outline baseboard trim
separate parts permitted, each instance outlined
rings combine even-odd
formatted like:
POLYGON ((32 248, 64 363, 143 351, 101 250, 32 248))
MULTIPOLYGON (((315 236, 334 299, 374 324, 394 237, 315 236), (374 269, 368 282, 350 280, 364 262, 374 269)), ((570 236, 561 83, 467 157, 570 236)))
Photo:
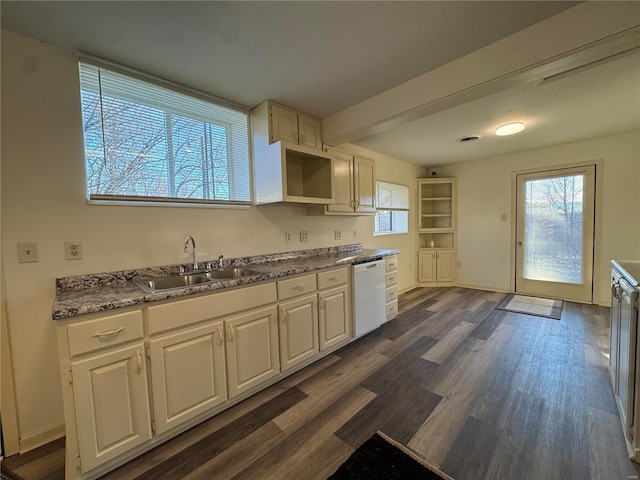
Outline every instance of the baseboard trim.
POLYGON ((493 287, 481 285, 462 283, 458 283, 457 286, 464 288, 487 291, 503 293, 514 293, 512 290, 508 289, 504 289, 493 287))
POLYGON ((26 436, 20 438, 20 454, 23 454, 65 436, 65 426, 63 421, 40 432, 26 436))

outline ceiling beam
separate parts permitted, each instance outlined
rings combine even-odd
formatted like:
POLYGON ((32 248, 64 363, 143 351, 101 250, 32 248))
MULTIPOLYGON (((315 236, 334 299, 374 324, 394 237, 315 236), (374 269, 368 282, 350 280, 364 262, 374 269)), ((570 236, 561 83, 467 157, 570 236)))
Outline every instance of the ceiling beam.
POLYGON ((328 117, 323 120, 323 136, 326 144, 335 145, 351 142, 504 90, 528 83, 547 81, 558 75, 565 75, 624 53, 632 52, 640 48, 640 2, 586 2, 445 65, 328 117))

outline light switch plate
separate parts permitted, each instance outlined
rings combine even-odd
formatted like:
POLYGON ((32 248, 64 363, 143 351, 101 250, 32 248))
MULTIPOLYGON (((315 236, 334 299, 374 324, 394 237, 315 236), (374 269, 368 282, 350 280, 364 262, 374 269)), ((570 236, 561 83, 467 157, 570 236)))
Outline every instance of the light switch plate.
POLYGON ((334 232, 334 236, 335 240, 341 240, 341 230, 335 230, 334 232))
POLYGON ((23 242, 18 244, 18 259, 19 263, 31 263, 38 262, 39 260, 37 243, 33 242, 23 242))
POLYGON ((300 242, 307 242, 308 240, 308 232, 306 231, 300 231, 300 242))

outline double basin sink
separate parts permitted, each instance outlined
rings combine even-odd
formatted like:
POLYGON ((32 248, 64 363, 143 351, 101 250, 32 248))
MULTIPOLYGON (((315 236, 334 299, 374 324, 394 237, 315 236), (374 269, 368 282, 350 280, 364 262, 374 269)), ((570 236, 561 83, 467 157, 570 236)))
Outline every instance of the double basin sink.
POLYGON ((139 280, 134 282, 139 288, 148 293, 153 293, 211 283, 227 280, 240 278, 260 274, 261 272, 245 267, 237 267, 221 270, 213 270, 201 273, 185 274, 139 280))

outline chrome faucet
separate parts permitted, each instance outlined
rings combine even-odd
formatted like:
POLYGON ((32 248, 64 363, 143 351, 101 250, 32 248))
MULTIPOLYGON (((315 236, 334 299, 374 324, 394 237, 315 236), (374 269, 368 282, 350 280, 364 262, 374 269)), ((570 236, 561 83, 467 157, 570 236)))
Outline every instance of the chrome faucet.
POLYGON ((191 236, 187 236, 185 241, 184 248, 184 253, 188 252, 188 244, 190 240, 192 244, 193 271, 196 272, 199 268, 198 263, 196 259, 196 246, 194 238, 191 236))
POLYGON ((223 268, 223 263, 222 259, 224 258, 224 255, 220 255, 218 258, 218 266, 221 271, 223 268))

